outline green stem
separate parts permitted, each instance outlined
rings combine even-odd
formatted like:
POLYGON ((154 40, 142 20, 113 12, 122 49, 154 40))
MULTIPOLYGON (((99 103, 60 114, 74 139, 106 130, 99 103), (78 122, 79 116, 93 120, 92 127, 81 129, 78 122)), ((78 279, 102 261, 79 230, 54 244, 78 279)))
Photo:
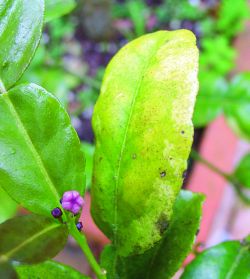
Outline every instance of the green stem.
POLYGON ((190 155, 194 160, 198 161, 209 168, 210 169, 221 176, 227 180, 229 180, 230 175, 222 171, 222 170, 215 166, 204 158, 197 152, 194 150, 192 150, 190 155))
POLYGON ((221 176, 226 180, 231 183, 239 197, 245 204, 250 205, 250 197, 246 196, 243 190, 244 186, 239 183, 239 182, 233 174, 230 174, 223 171, 208 161, 204 158, 197 152, 194 150, 192 150, 190 155, 194 160, 198 161, 203 164, 216 173, 221 176))
POLYGON ((72 236, 79 245, 81 248, 86 258, 92 269, 96 275, 98 279, 106 279, 106 274, 105 270, 101 269, 101 268, 97 262, 91 250, 88 245, 85 235, 79 232, 73 220, 70 220, 68 224, 69 231, 72 236))

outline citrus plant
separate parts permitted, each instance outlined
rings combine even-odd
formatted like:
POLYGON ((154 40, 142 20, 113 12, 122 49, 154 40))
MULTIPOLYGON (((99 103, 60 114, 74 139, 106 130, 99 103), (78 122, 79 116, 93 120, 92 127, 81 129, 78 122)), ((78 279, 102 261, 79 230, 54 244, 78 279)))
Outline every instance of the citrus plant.
MULTIPOLYGON (((0 225, 0 278, 83 278, 89 278, 70 267, 51 260, 63 248, 70 234, 79 244, 98 279, 113 278, 172 278, 192 248, 199 226, 204 195, 181 190, 193 136, 192 114, 198 87, 197 77, 198 53, 194 35, 188 30, 161 31, 143 36, 126 45, 113 59, 107 68, 99 98, 94 111, 93 123, 96 139, 94 162, 92 196, 92 215, 97 225, 111 239, 111 244, 104 249, 100 264, 96 261, 82 231, 84 224, 78 221, 84 203, 85 181, 85 161, 80 142, 65 109, 54 96, 36 84, 16 84, 30 62, 39 42, 43 23, 44 5, 43 0, 0 0, 0 179, 2 189, 19 204, 28 209, 31 213, 10 219, 0 225)), ((184 271, 183 278, 206 278, 210 270, 206 263, 213 264, 211 278, 234 278, 240 273, 242 278, 249 278, 250 246, 249 236, 242 242, 228 242, 204 252, 184 271), (218 255, 220 260, 215 262, 214 255, 218 255)))

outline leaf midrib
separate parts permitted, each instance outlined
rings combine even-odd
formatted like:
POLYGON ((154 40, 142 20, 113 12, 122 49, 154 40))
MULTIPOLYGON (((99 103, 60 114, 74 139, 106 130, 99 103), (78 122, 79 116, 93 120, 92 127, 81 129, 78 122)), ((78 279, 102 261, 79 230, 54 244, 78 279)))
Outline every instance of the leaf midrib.
POLYGON ((244 246, 246 247, 241 247, 241 250, 240 251, 236 257, 230 269, 229 270, 229 271, 226 276, 225 279, 231 279, 234 274, 235 271, 244 254, 249 248, 248 246, 244 246))
MULTIPOLYGON (((132 117, 136 100, 140 92, 141 86, 144 79, 144 74, 149 66, 153 57, 154 57, 156 52, 162 47, 162 42, 160 41, 165 41, 166 39, 166 34, 164 33, 161 39, 162 40, 157 41, 155 48, 153 48, 152 53, 149 58, 147 64, 146 62, 142 68, 140 75, 141 75, 139 79, 138 84, 135 91, 130 109, 129 115, 125 128, 125 130, 118 161, 118 165, 116 175, 115 173, 116 180, 115 187, 115 191, 114 212, 114 223, 115 229, 113 234, 114 240, 114 246, 116 246, 117 242, 117 208, 118 202, 117 198, 119 181, 120 177, 120 172, 122 159, 126 145, 126 142, 128 131, 132 117)), ((117 255, 117 254, 115 254, 114 262, 113 266, 115 270, 117 255)))
POLYGON ((59 193, 58 193, 56 188, 49 175, 41 157, 35 147, 20 117, 7 93, 4 93, 2 96, 4 101, 5 101, 9 108, 10 112, 14 118, 16 122, 17 127, 23 136, 27 145, 29 150, 30 150, 37 164, 39 169, 44 177, 46 182, 58 202, 60 199, 59 193))
POLYGON ((29 238, 24 241, 14 248, 5 254, 3 256, 7 258, 8 259, 10 259, 12 256, 14 254, 20 250, 24 247, 31 243, 38 238, 43 235, 54 229, 60 225, 58 224, 54 223, 56 224, 52 224, 46 228, 42 230, 37 233, 36 233, 29 238))

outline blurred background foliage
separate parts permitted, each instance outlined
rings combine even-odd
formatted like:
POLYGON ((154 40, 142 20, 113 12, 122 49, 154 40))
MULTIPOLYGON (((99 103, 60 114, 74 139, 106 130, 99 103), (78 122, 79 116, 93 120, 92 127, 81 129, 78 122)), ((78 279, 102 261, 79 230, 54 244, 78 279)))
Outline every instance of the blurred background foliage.
MULTIPOLYGON (((70 114, 73 123, 82 141, 82 146, 87 158, 87 184, 89 188, 91 184, 92 163, 94 150, 93 143, 93 133, 91 127, 91 119, 93 108, 98 96, 105 67, 116 52, 129 41, 148 32, 159 30, 173 30, 183 28, 193 31, 197 37, 197 43, 200 50, 200 69, 199 76, 200 88, 193 120, 196 128, 203 128, 221 114, 224 114, 233 130, 243 138, 250 140, 250 73, 242 73, 232 77, 232 71, 235 67, 236 51, 233 46, 233 41, 243 29, 245 20, 250 17, 250 10, 246 0, 144 0, 78 0, 45 0, 46 6, 44 31, 42 36, 40 45, 30 66, 20 82, 34 82, 39 84, 59 98, 70 114)), ((244 158, 235 172, 240 181, 250 187, 250 176, 245 174, 250 165, 249 156, 244 158)), ((15 203, 10 203, 13 210, 8 210, 9 215, 13 214, 15 207, 15 203)), ((0 208, 0 216, 10 217, 1 213, 4 209, 0 208)))

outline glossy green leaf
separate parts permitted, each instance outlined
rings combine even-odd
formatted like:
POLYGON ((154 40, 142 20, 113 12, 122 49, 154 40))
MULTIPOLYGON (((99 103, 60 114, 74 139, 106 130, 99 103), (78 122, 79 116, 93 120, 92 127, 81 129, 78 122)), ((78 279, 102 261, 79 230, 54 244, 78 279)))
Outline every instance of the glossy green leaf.
POLYGON ((86 185, 88 189, 91 187, 92 180, 93 166, 93 162, 94 148, 95 150, 94 145, 87 142, 82 142, 82 150, 85 155, 86 161, 86 165, 85 169, 86 175, 86 185))
POLYGON ((80 142, 75 131, 71 125, 69 117, 62 106, 54 96, 50 94, 40 87, 33 84, 21 85, 12 89, 7 93, 0 95, 0 179, 2 186, 8 193, 12 197, 17 201, 30 210, 36 213, 51 216, 51 210, 56 207, 60 206, 60 199, 65 191, 70 190, 77 190, 83 195, 85 182, 84 171, 84 159, 81 150, 80 142))
POLYGON ((237 75, 232 81, 229 89, 228 96, 229 97, 227 102, 225 102, 224 109, 226 117, 230 125, 236 133, 245 138, 249 140, 250 138, 250 116, 249 118, 250 112, 250 73, 242 73, 244 74, 237 75))
POLYGON ((18 276, 15 270, 11 265, 10 263, 0 263, 0 278, 3 279, 18 279, 18 276))
MULTIPOLYGON (((167 230, 160 241, 152 248, 147 251, 143 254, 124 258, 117 256, 115 249, 111 246, 106 247, 102 255, 102 266, 108 270, 108 279, 118 278, 121 279, 134 279, 143 278, 147 279, 151 278, 158 279, 163 279, 171 278, 180 267, 183 261, 190 251, 194 242, 200 224, 202 203, 204 199, 202 195, 193 193, 188 191, 181 191, 175 203, 173 217, 167 230)), ((166 223, 157 223, 161 230, 165 230, 166 223)))
POLYGON ((10 197, 6 192, 6 190, 5 192, 1 186, 0 188, 0 223, 2 223, 8 219, 14 216, 16 212, 17 206, 16 202, 12 199, 10 197))
POLYGON ((236 241, 228 241, 213 247, 205 251, 196 257, 194 261, 189 264, 185 270, 184 274, 181 277, 181 279, 240 279, 250 279, 250 239, 247 240, 242 242, 236 241))
POLYGON ((34 265, 20 265, 15 267, 19 277, 19 279, 40 279, 44 278, 49 279, 53 279, 57 278, 64 279, 90 279, 90 277, 85 276, 74 269, 70 267, 54 261, 46 261, 46 262, 34 265))
POLYGON ((228 88, 227 83, 225 79, 214 74, 210 74, 207 72, 199 72, 199 83, 200 85, 199 92, 195 106, 193 118, 194 126, 197 127, 203 127, 212 121, 218 116, 223 113, 223 107, 225 100, 225 96, 227 92, 228 88))
POLYGON ((0 225, 0 261, 5 262, 9 260, 13 260, 26 263, 37 263, 53 257, 63 248, 67 240, 68 235, 67 226, 55 221, 52 217, 50 218, 33 214, 14 218, 13 218, 0 225))
POLYGON ((76 6, 76 4, 75 0, 45 0, 45 22, 55 19, 64 15, 71 12, 76 6))
POLYGON ((142 253, 160 239, 163 233, 157 223, 162 222, 168 223, 172 214, 172 208, 181 186, 193 137, 192 113, 198 85, 197 78, 198 51, 195 44, 195 36, 189 31, 183 30, 169 32, 165 30, 143 36, 131 42, 119 51, 107 68, 102 86, 101 93, 94 110, 93 125, 96 138, 92 192, 92 214, 97 224, 104 233, 111 239, 121 255, 135 254, 142 253))
POLYGON ((237 166, 234 172, 234 175, 238 182, 244 187, 250 188, 250 152, 243 157, 237 166))
POLYGON ((33 55, 38 45, 41 35, 43 22, 44 4, 43 0, 0 0, 0 74, 0 92, 4 92, 15 84, 20 77, 30 62, 33 55))

